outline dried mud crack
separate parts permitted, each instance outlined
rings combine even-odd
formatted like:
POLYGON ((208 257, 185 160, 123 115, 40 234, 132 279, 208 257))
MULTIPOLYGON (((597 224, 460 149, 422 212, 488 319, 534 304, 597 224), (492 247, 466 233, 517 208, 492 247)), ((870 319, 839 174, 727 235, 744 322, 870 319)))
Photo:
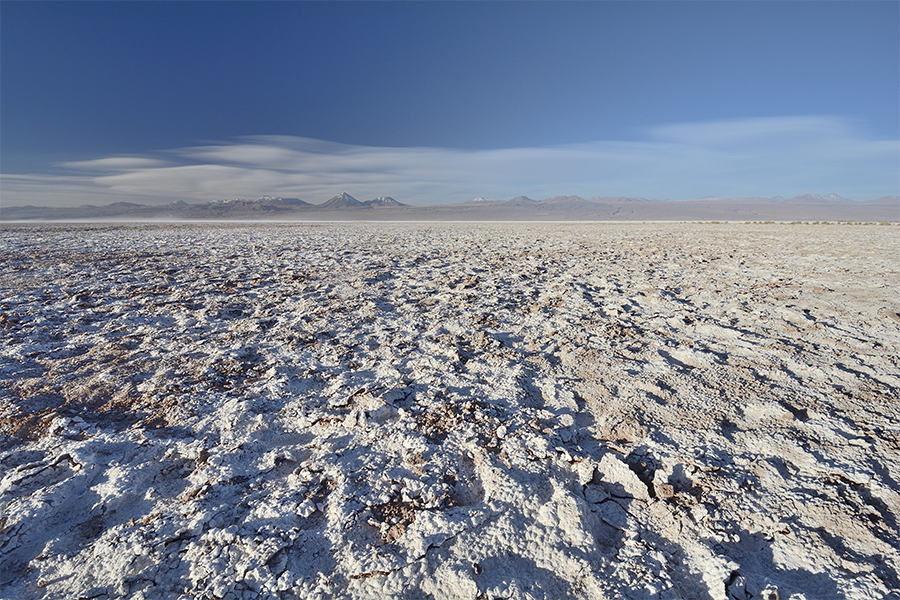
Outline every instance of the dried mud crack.
POLYGON ((894 599, 900 591, 900 287, 897 226, 770 224, 421 224, 209 225, 3 226, 0 281, 0 598, 495 598, 894 599))

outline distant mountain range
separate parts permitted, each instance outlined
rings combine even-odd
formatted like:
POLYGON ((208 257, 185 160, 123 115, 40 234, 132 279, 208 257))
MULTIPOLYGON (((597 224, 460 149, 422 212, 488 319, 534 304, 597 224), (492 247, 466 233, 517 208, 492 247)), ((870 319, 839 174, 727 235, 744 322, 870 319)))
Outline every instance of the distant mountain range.
POLYGON ((153 205, 118 202, 102 206, 54 207, 18 206, 0 207, 0 218, 4 221, 66 221, 218 220, 473 220, 550 221, 599 221, 770 220, 821 220, 900 221, 900 196, 891 196, 861 202, 851 201, 834 194, 808 194, 787 199, 781 197, 767 198, 760 197, 730 198, 707 197, 687 200, 652 200, 628 197, 595 197, 587 199, 576 196, 557 196, 536 201, 522 195, 506 201, 477 198, 458 204, 415 206, 401 203, 390 197, 381 197, 362 202, 345 192, 319 204, 311 204, 300 199, 264 196, 253 200, 234 199, 200 203, 178 201, 164 205, 153 205))
POLYGON ((390 197, 381 197, 371 200, 361 202, 345 192, 340 193, 342 194, 333 197, 321 205, 312 205, 305 203, 308 206, 324 210, 345 209, 375 208, 396 207, 407 206, 390 197))

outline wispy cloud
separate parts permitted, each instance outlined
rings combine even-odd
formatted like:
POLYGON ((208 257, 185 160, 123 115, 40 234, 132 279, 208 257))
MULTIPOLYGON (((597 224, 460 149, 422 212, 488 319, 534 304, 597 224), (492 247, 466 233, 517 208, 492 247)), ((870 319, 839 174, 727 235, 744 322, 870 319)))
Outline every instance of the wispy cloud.
POLYGON ((178 199, 192 201, 277 195, 319 202, 343 190, 363 199, 389 194, 404 202, 423 204, 463 201, 476 196, 507 198, 522 194, 537 198, 558 194, 687 198, 706 196, 786 196, 814 191, 864 199, 900 193, 900 141, 872 139, 861 123, 848 118, 803 116, 672 124, 646 130, 641 141, 605 141, 550 147, 468 150, 440 148, 400 148, 355 146, 304 138, 280 136, 245 137, 233 141, 159 152, 140 157, 110 157, 61 164, 64 174, 2 176, 3 203, 67 205, 118 200, 162 202, 178 199))
POLYGON ((162 160, 140 157, 112 157, 82 161, 64 162, 62 166, 77 170, 94 171, 128 171, 138 169, 142 169, 155 168, 164 166, 168 163, 162 160))

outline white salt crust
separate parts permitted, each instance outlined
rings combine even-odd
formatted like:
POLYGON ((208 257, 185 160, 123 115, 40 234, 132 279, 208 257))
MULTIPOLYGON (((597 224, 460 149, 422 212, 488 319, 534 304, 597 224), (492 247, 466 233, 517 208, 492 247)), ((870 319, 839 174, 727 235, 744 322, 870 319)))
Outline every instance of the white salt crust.
POLYGON ((324 224, 314 225, 5 226, 0 262, 0 598, 418 598, 849 599, 898 598, 900 486, 900 293, 898 227, 845 225, 651 224, 324 224))

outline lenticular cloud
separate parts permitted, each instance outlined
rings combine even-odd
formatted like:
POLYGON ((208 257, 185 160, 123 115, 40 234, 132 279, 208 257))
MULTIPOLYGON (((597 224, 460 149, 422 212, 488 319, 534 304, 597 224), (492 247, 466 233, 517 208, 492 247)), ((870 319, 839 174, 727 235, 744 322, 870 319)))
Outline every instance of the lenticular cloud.
POLYGON ((522 194, 537 198, 560 194, 641 196, 649 198, 694 198, 713 194, 720 196, 788 196, 816 189, 836 189, 845 197, 862 200, 898 193, 900 152, 897 140, 874 140, 857 121, 836 117, 802 116, 672 124, 646 130, 641 140, 593 142, 543 147, 468 150, 430 147, 402 148, 358 146, 291 136, 245 137, 221 143, 175 149, 141 157, 110 157, 61 164, 67 175, 4 176, 4 195, 10 204, 43 204, 106 196, 140 199, 204 201, 267 194, 321 201, 339 189, 363 197, 386 193, 414 204, 462 202, 476 196, 507 198, 522 194))

